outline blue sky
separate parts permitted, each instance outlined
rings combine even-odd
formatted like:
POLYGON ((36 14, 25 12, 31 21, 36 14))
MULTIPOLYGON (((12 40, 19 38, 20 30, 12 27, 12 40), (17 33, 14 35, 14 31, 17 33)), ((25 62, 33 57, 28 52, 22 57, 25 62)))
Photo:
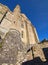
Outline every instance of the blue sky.
POLYGON ((26 14, 26 15, 32 23, 36 28, 38 35, 38 36, 40 40, 40 41, 44 39, 44 38, 48 39, 48 0, 0 0, 0 3, 7 5, 10 9, 10 10, 14 11, 13 10, 17 4, 19 4, 21 8, 21 12, 25 14, 26 14))

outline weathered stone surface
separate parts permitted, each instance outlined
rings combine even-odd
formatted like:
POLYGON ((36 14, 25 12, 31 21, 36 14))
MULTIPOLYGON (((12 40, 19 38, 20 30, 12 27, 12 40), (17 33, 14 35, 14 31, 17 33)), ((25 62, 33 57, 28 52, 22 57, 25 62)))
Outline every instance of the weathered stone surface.
POLYGON ((46 61, 43 51, 40 45, 38 44, 36 44, 32 47, 33 53, 34 58, 39 57, 41 57, 39 58, 43 61, 46 61))
MULTIPOLYGON (((24 45, 24 43, 21 40, 19 31, 13 29, 13 30, 11 30, 6 34, 5 38, 3 39, 3 41, 0 42, 2 43, 2 48, 0 48, 0 65, 7 64, 9 65, 9 64, 13 64, 13 65, 21 65, 22 64, 22 62, 28 61, 28 60, 31 60, 37 57, 40 57, 41 60, 43 61, 46 61, 45 56, 44 56, 44 53, 43 54, 42 47, 41 47, 43 44, 35 44, 35 45, 30 45, 30 44, 24 45), (32 47, 32 48, 31 48, 32 47), (33 57, 34 56, 34 57, 33 57)), ((44 42, 44 47, 46 47, 44 42)), ((46 43, 48 43, 46 42, 46 43)), ((47 44, 46 44, 47 45, 47 44)))
POLYGON ((19 32, 15 30, 10 30, 5 37, 2 43, 3 43, 2 50, 0 54, 0 63, 5 63, 12 64, 16 64, 18 62, 22 61, 24 58, 23 54, 24 56, 23 48, 23 43, 21 41, 19 32))

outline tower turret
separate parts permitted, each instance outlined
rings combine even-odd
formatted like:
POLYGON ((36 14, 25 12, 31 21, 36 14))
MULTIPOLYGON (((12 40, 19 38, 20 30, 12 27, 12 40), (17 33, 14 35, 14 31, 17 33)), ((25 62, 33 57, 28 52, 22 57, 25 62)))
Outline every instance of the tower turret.
POLYGON ((16 13, 20 13, 21 12, 20 7, 21 6, 17 5, 14 10, 13 12, 16 13))

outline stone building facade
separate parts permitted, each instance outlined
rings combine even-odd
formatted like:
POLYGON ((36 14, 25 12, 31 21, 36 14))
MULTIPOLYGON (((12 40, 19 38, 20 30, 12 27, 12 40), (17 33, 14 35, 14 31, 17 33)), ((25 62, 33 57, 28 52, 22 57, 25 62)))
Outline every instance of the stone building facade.
MULTIPOLYGON (((22 61, 23 62, 27 61, 32 60, 37 57, 39 57, 42 61, 46 61, 47 58, 48 60, 47 56, 45 59, 45 56, 46 52, 44 55, 44 49, 46 48, 45 52, 46 51, 48 54, 47 50, 48 52, 47 47, 48 49, 48 41, 44 40, 46 41, 39 42, 39 39, 35 28, 30 21, 26 16, 25 14, 21 13, 20 7, 18 4, 13 11, 13 12, 9 10, 10 9, 6 6, 2 4, 0 4, 0 38, 3 38, 1 39, 3 40, 0 39, 0 44, 4 44, 2 46, 2 48, 0 48, 0 59, 1 57, 0 61, 0 65, 22 65, 22 61)), ((34 63, 36 62, 35 60, 34 63)))
POLYGON ((19 31, 20 32, 20 36, 22 41, 25 45, 28 44, 34 44, 39 42, 38 36, 35 28, 31 23, 29 19, 27 18, 25 14, 21 13, 20 6, 18 5, 16 6, 13 12, 9 10, 9 8, 7 6, 0 4, 0 29, 1 37, 4 38, 7 32, 11 29, 15 29, 19 31))

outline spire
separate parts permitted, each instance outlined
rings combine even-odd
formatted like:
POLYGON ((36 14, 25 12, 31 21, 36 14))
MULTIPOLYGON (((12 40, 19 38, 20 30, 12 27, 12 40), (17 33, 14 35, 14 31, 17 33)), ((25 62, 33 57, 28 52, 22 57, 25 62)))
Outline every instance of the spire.
POLYGON ((14 12, 18 13, 21 12, 20 7, 21 6, 17 5, 14 10, 14 12))

